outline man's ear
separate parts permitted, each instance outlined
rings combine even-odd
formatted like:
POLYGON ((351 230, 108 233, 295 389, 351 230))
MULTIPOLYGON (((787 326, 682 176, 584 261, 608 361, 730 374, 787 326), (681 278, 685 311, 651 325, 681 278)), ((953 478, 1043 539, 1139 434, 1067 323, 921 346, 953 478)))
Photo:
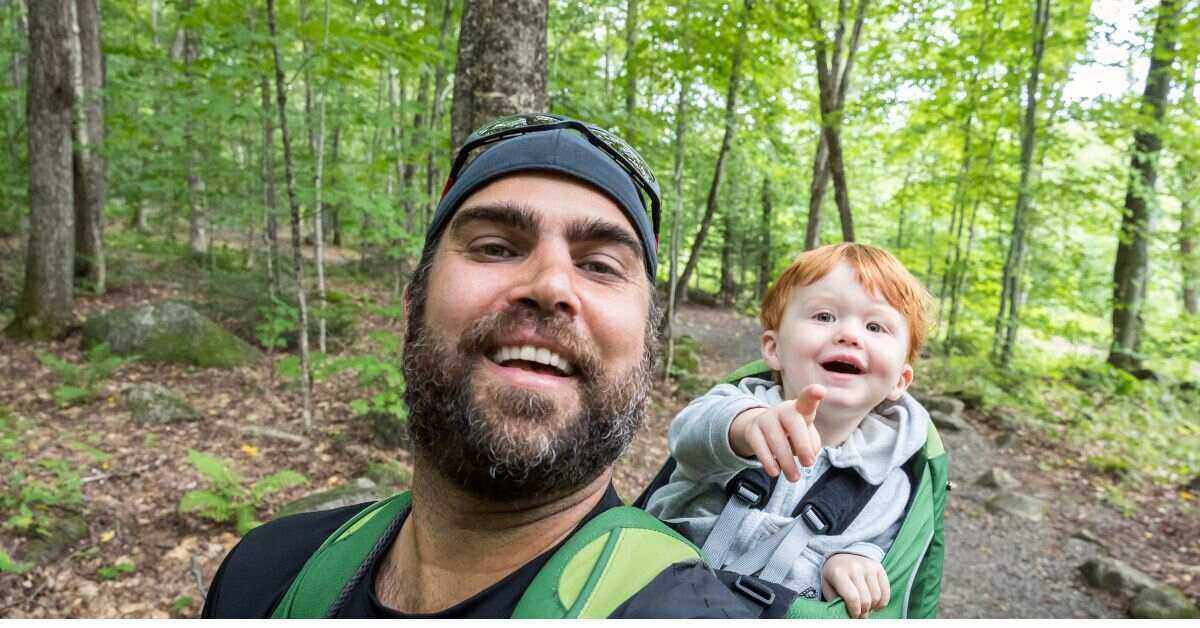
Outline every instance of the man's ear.
POLYGON ((778 343, 777 332, 774 330, 765 330, 761 337, 761 354, 764 361, 773 371, 781 371, 781 366, 778 354, 778 343))
POLYGON ((887 399, 894 401, 900 398, 910 385, 914 377, 914 369, 910 364, 906 363, 903 368, 896 385, 891 392, 887 395, 887 399))

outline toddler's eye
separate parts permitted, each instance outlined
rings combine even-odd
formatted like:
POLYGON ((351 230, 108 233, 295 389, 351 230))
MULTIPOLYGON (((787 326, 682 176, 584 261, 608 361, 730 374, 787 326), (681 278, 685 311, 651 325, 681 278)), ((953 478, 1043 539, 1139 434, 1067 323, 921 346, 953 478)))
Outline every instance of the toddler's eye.
POLYGON ((880 324, 875 322, 871 322, 866 325, 867 330, 873 333, 882 333, 886 332, 886 328, 885 328, 880 324))
POLYGON ((818 312, 812 318, 818 322, 829 323, 835 322, 835 317, 831 313, 827 312, 818 312))

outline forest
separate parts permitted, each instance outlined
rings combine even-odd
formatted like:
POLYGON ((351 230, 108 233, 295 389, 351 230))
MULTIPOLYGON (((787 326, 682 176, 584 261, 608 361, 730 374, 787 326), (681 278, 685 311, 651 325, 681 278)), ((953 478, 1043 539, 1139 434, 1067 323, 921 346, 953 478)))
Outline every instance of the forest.
POLYGON ((542 110, 592 122, 626 139, 652 167, 663 193, 658 296, 668 316, 647 427, 617 467, 617 489, 626 500, 636 496, 666 456, 666 426, 675 411, 758 353, 758 306, 770 282, 804 250, 850 240, 890 249, 931 293, 929 343, 915 366, 918 397, 949 401, 938 423, 948 442, 952 484, 942 616, 1196 617, 1200 583, 1200 85, 1200 3, 1196 0, 299 0, 0 0, 0 610, 0 617, 195 617, 223 555, 252 527, 281 514, 377 499, 407 485, 411 474, 403 398, 403 299, 456 148, 480 124, 499 115, 542 110))

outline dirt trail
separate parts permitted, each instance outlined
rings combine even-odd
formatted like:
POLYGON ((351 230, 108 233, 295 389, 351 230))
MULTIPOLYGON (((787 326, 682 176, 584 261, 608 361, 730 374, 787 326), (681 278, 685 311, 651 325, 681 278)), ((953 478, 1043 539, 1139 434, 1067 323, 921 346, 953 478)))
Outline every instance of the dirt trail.
MULTIPOLYGON (((954 486, 946 513, 946 554, 940 616, 946 618, 1008 617, 1124 617, 1120 600, 1101 600, 1085 587, 1076 572, 1088 544, 1070 537, 1080 522, 1120 516, 1091 504, 1065 499, 1052 478, 1041 477, 1036 467, 1014 449, 998 450, 988 426, 971 420, 972 429, 943 435, 950 459, 950 476, 954 486), (1051 512, 1040 525, 988 514, 983 504, 991 491, 973 485, 973 480, 987 469, 1001 465, 1023 483, 1022 492, 1051 502, 1051 512)), ((690 335, 704 348, 703 371, 714 380, 758 356, 759 322, 724 310, 687 305, 680 310, 679 333, 690 335)), ((617 484, 623 495, 632 498, 647 484, 666 456, 666 432, 672 415, 684 402, 658 399, 659 403, 644 430, 618 465, 617 484)))

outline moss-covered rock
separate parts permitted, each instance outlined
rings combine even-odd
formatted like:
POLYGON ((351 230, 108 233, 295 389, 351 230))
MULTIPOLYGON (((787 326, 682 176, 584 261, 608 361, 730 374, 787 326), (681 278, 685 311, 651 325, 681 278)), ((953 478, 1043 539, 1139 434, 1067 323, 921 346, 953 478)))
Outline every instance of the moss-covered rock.
POLYGON ((177 301, 166 301, 116 309, 88 319, 83 328, 83 346, 85 350, 101 343, 107 343, 112 352, 119 355, 139 355, 145 361, 189 364, 202 367, 231 367, 245 365, 257 360, 260 354, 257 350, 199 313, 188 304, 177 301))
POLYGON ((376 501, 390 495, 391 491, 386 488, 379 487, 372 480, 365 478, 359 478, 350 483, 342 485, 335 488, 307 495, 284 506, 277 511, 274 517, 276 519, 294 514, 327 510, 367 502, 376 501))
POLYGON ((168 424, 200 420, 200 416, 186 401, 172 393, 169 389, 155 383, 141 383, 129 387, 124 391, 131 418, 139 425, 168 424))

